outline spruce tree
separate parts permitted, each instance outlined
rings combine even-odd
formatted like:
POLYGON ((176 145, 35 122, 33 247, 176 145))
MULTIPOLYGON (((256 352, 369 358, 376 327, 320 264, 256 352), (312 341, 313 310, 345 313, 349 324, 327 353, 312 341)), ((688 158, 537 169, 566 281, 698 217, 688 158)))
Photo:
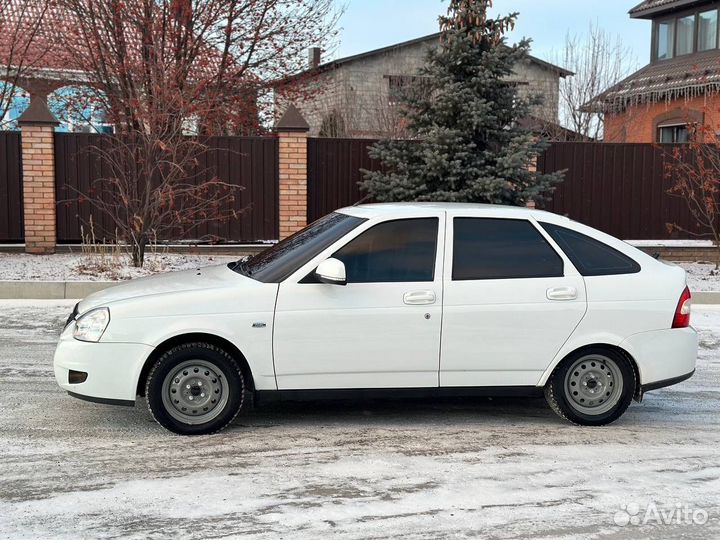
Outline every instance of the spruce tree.
POLYGON ((531 200, 541 200, 562 177, 562 173, 544 174, 530 171, 534 160, 546 144, 521 126, 521 120, 528 118, 532 106, 539 103, 539 99, 520 96, 516 85, 508 80, 516 65, 527 60, 530 42, 526 39, 513 46, 506 45, 504 33, 513 27, 518 13, 492 19, 486 14, 492 0, 451 0, 447 16, 440 18, 440 47, 430 52, 426 66, 420 70, 412 91, 404 93, 402 106, 412 140, 381 140, 370 148, 370 156, 383 162, 383 171, 366 171, 361 187, 379 201, 448 201, 522 205, 531 200))

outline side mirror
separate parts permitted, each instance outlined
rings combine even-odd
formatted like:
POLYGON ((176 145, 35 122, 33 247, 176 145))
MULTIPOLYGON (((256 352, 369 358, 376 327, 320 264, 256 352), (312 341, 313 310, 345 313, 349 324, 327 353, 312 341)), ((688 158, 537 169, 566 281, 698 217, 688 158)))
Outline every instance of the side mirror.
POLYGON ((329 258, 322 262, 315 271, 315 275, 320 282, 328 284, 341 285, 346 285, 346 270, 343 262, 334 258, 329 258))

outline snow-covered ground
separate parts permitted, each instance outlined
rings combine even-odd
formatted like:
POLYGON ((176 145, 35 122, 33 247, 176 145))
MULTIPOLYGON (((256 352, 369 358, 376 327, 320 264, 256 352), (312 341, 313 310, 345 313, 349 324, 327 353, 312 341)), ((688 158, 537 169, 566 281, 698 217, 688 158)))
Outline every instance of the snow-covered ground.
POLYGON ((132 266, 127 255, 72 254, 32 255, 21 253, 0 253, 0 280, 78 281, 104 281, 125 280, 150 275, 156 273, 192 269, 203 266, 228 263, 239 258, 239 256, 224 256, 194 255, 158 252, 146 254, 144 268, 136 268, 132 266))
POLYGON ((697 292, 720 291, 720 271, 715 271, 715 264, 705 263, 678 263, 687 271, 687 280, 691 291, 697 292))
POLYGON ((54 343, 73 302, 0 300, 0 537, 14 539, 75 538, 294 538, 314 540, 326 536, 343 539, 400 538, 433 539, 449 537, 577 539, 610 538, 703 539, 720 538, 720 307, 697 307, 692 317, 702 336, 697 375, 679 385, 647 394, 642 404, 633 404, 623 418, 607 428, 582 428, 563 423, 539 400, 517 399, 285 404, 264 408, 239 418, 231 428, 217 435, 182 439, 160 429, 140 403, 135 409, 92 404, 70 398, 54 385, 51 365, 54 343), (673 512, 678 508, 707 513, 707 522, 659 525, 653 514, 648 525, 627 524, 627 509, 642 518, 653 504, 658 511, 673 512))

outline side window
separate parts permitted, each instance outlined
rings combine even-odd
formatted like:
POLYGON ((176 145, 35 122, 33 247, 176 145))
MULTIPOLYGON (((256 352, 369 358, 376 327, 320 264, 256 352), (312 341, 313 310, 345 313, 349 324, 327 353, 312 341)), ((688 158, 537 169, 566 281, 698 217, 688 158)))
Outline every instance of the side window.
POLYGON ((589 276, 627 274, 640 272, 640 265, 634 260, 615 249, 597 240, 576 231, 557 225, 545 223, 540 224, 561 248, 583 276, 589 276))
POLYGON ((454 238, 452 280, 510 279, 518 278, 563 277, 563 262, 561 258, 532 224, 525 220, 478 218, 454 218, 454 238))
POLYGON ((345 264, 348 283, 394 282, 412 282, 433 281, 438 231, 438 218, 421 218, 391 221, 378 224, 358 236, 332 255, 345 264))

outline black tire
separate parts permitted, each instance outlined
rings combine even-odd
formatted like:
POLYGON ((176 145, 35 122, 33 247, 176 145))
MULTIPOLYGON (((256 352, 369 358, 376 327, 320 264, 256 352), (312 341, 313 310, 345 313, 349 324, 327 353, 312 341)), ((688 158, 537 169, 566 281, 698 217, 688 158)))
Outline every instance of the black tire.
MULTIPOLYGON (((619 352, 608 348, 594 347, 575 352, 556 368, 544 388, 545 397, 549 405, 558 416, 573 423, 588 426, 596 426, 607 425, 618 419, 628 408, 632 400, 637 385, 635 372, 629 359, 619 352), (585 385, 585 395, 574 390, 583 381, 582 374, 595 373, 588 370, 596 369, 599 376, 609 372, 611 365, 614 377, 607 375, 605 386, 596 400, 593 395, 594 402, 587 398, 588 405, 584 406, 580 401, 588 397, 587 385, 585 385), (603 405, 602 400, 605 396, 605 389, 613 399, 611 404, 609 397, 603 405), (621 390, 617 390, 617 395, 613 394, 612 385, 616 388, 621 386, 621 390), (576 367, 580 365, 589 372, 582 372, 576 367), (598 410, 592 413, 593 406, 598 410)), ((595 387, 588 391, 594 391, 599 383, 595 382, 595 387)))
POLYGON ((246 382, 236 360, 224 350, 211 344, 199 342, 178 345, 163 353, 150 370, 146 384, 146 397, 149 410, 155 420, 166 429, 175 433, 185 435, 198 435, 215 433, 223 429, 233 421, 245 404, 246 382), (180 403, 175 399, 178 390, 183 390, 188 387, 187 396, 183 400, 195 398, 204 401, 197 406, 198 411, 180 412, 180 405, 190 405, 184 401, 180 403), (172 378, 177 370, 186 365, 191 367, 182 372, 189 377, 198 372, 195 366, 199 367, 198 378, 207 375, 206 386, 202 388, 202 380, 172 378), (203 405, 207 405, 210 411, 206 413, 202 411, 203 405), (221 398, 211 404, 210 399, 222 396, 221 398), (173 387, 177 382, 181 382, 183 386, 173 387), (217 386, 210 388, 214 380, 217 386), (204 390, 201 399, 199 389, 204 390), (192 413, 198 413, 197 417, 192 417, 192 413), (208 392, 207 399, 204 392, 208 392))

